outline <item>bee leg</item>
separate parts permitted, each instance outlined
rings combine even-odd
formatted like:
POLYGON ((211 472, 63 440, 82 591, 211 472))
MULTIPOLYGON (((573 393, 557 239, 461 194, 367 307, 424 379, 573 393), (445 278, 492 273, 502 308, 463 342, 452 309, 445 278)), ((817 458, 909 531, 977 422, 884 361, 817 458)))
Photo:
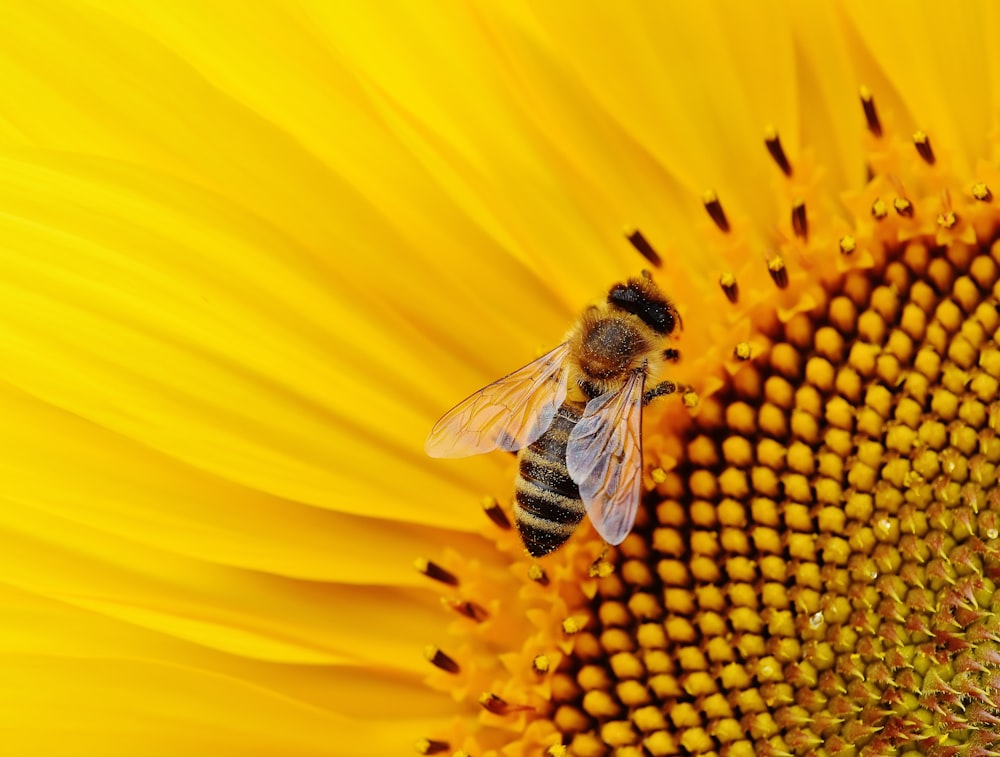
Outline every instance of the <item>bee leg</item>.
POLYGON ((680 353, 677 349, 671 348, 663 350, 663 356, 664 360, 672 362, 677 362, 680 357, 680 353))
POLYGON ((643 403, 647 404, 658 397, 676 392, 678 388, 674 382, 669 381, 665 381, 644 392, 643 397, 643 403))
POLYGON ((588 399, 593 399, 597 397, 602 393, 598 387, 585 379, 580 379, 577 383, 588 399))

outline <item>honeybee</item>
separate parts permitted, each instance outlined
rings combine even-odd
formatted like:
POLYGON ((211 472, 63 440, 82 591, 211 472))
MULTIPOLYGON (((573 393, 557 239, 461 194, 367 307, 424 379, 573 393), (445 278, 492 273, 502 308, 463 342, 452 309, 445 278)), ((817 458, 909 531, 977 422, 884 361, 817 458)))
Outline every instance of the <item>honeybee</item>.
POLYGON ((647 377, 658 375, 666 361, 677 361, 679 353, 663 343, 682 322, 675 307, 644 270, 643 277, 612 285, 604 302, 585 310, 557 347, 523 367, 477 391, 444 415, 431 430, 424 447, 430 456, 444 458, 462 457, 497 450, 518 451, 519 470, 515 488, 514 519, 527 551, 534 557, 544 556, 566 543, 586 512, 600 536, 612 546, 621 543, 633 528, 642 488, 642 407, 657 397, 676 392, 677 384, 665 380, 646 389, 647 377))

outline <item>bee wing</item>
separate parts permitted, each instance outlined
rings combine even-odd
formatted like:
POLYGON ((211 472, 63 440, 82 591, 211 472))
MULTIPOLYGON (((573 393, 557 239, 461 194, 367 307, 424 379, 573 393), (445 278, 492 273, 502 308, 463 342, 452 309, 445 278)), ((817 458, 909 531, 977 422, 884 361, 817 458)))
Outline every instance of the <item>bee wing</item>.
POLYGON ((620 390, 602 395, 589 401, 580 420, 570 434, 567 447, 567 470, 579 489, 591 521, 603 539, 614 546, 621 543, 631 530, 636 516, 641 491, 642 469, 641 426, 643 399, 644 374, 636 371, 620 390))
POLYGON ((432 457, 452 458, 484 453, 499 449, 514 451, 529 445, 540 437, 551 424, 567 393, 567 375, 563 365, 569 353, 569 345, 564 343, 520 369, 494 382, 470 396, 442 417, 430 432, 425 444, 425 451, 432 457))

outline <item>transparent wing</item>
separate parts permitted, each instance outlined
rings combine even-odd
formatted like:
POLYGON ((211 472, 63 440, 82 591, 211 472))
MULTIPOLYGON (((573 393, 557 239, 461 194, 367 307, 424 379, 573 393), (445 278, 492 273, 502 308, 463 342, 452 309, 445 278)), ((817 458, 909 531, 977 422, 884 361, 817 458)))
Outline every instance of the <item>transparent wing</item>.
POLYGON ((567 375, 563 365, 570 351, 568 344, 562 344, 524 367, 496 381, 467 398, 441 418, 430 432, 424 447, 428 455, 441 458, 462 457, 500 449, 514 451, 529 445, 540 437, 551 424, 567 393, 567 375))
POLYGON ((592 523, 604 540, 613 545, 621 543, 631 530, 637 513, 642 483, 641 423, 644 374, 637 371, 619 391, 602 395, 589 401, 581 418, 570 434, 567 449, 567 468, 570 476, 578 486, 592 523))

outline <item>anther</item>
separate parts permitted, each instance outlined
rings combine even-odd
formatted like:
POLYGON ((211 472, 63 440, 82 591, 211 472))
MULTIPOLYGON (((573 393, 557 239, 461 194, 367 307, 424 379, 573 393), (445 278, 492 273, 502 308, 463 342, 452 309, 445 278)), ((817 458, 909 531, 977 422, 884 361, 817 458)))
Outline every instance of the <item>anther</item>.
POLYGON ((912 204, 908 199, 901 197, 896 197, 893 201, 893 207, 897 214, 904 217, 913 217, 913 208, 912 204))
POLYGON ((888 214, 888 208, 885 202, 880 198, 876 198, 871 207, 871 214, 875 220, 883 220, 888 214))
POLYGON ((977 182, 972 186, 971 191, 972 195, 977 201, 988 202, 992 200, 992 192, 986 184, 982 182, 977 182))
POLYGON ((702 196, 704 206, 708 214, 719 229, 723 232, 729 232, 730 228, 728 220, 719 200, 717 195, 714 190, 706 190, 702 196))
POLYGON ((532 710, 532 707, 524 705, 514 705, 507 702, 497 695, 490 692, 485 692, 479 697, 478 702, 483 708, 492 713, 498 715, 506 715, 512 713, 521 711, 532 710))
POLYGON ((527 573, 529 579, 543 586, 547 586, 549 582, 548 576, 542 567, 536 563, 529 566, 527 573))
POLYGON ((846 235, 839 240, 839 248, 842 255, 851 255, 856 249, 857 244, 855 238, 849 235, 846 235))
POLYGON ((734 349, 734 355, 738 360, 745 361, 749 360, 751 357, 751 345, 746 340, 738 343, 734 349))
POLYGON ((693 409, 698 405, 699 397, 696 391, 689 389, 682 394, 682 401, 685 407, 689 409, 693 409))
POLYGON ((625 233, 628 240, 638 252, 656 267, 660 267, 662 262, 661 258, 649 242, 638 229, 626 228, 625 233))
POLYGON ((417 558, 414 562, 414 566, 416 570, 431 579, 451 586, 457 586, 459 582, 458 578, 453 574, 439 565, 425 558, 417 558))
POLYGON ((427 645, 424 650, 424 655, 427 660, 436 667, 450 674, 458 674, 460 667, 456 661, 434 645, 427 645))
POLYGON ((720 277, 719 282, 722 289, 727 298, 730 302, 735 304, 738 300, 739 296, 738 284, 735 275, 731 272, 725 272, 720 277))
POLYGON ((792 213, 791 220, 793 230, 796 236, 805 241, 808 236, 808 224, 805 201, 800 199, 795 201, 792 207, 792 213))
POLYGON ((957 216, 952 210, 945 210, 940 213, 937 218, 937 224, 945 229, 950 229, 954 227, 958 220, 957 216))
POLYGON ((784 260, 779 254, 767 261, 768 270, 774 283, 781 289, 787 288, 788 283, 788 272, 784 260))
POLYGON ((561 625, 563 632, 567 635, 574 635, 582 631, 585 626, 585 622, 581 622, 578 618, 570 617, 564 620, 561 625))
POLYGON ((475 602, 459 600, 442 597, 441 600, 443 605, 463 616, 479 623, 483 622, 489 618, 489 614, 487 610, 475 602))
POLYGON ((942 197, 942 209, 937 218, 937 224, 945 229, 950 229, 955 226, 958 220, 957 215, 953 212, 949 193, 945 191, 942 197))
POLYGON ((882 137, 882 127, 880 123, 872 94, 868 87, 862 85, 860 88, 860 97, 868 130, 871 134, 877 138, 882 137))
POLYGON ((551 666, 549 658, 543 654, 539 654, 532 660, 532 667, 535 673, 542 674, 549 672, 551 666))
POLYGON ((500 528, 505 530, 509 530, 511 526, 510 521, 496 499, 491 496, 485 496, 481 502, 482 508, 489 519, 500 528))
POLYGON ((927 134, 922 131, 916 131, 913 136, 913 141, 916 149, 921 158, 929 165, 935 164, 935 157, 927 134))
POLYGON ((598 558, 591 565, 588 572, 590 577, 595 578, 606 578, 614 573, 614 565, 610 562, 602 558, 598 558))
POLYGON ((435 755, 443 753, 449 749, 449 743, 438 740, 433 740, 424 738, 419 740, 415 744, 415 751, 421 755, 435 755))
POLYGON ((568 749, 564 744, 554 744, 547 749, 545 753, 546 757, 568 757, 569 754, 568 749))
POLYGON ((792 168, 784 151, 778 134, 774 127, 768 127, 765 131, 765 144, 769 153, 782 172, 787 176, 792 176, 792 168))

